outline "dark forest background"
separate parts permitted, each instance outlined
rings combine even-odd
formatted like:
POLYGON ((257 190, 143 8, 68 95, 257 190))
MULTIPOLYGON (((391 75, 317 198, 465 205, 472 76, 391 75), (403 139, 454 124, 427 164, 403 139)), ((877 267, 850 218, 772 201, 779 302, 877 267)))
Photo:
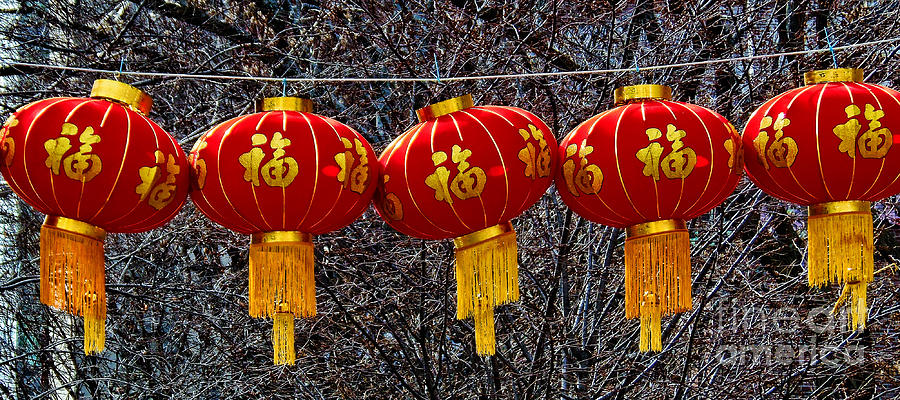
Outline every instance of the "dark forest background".
MULTIPOLYGON (((767 197, 745 179, 727 202, 691 223, 695 310, 663 321, 664 351, 645 355, 637 353, 638 320, 624 320, 622 247, 624 232, 584 221, 564 206, 552 187, 539 203, 513 222, 519 234, 522 301, 497 311, 498 354, 490 359, 476 356, 471 321, 455 321, 452 243, 411 239, 388 228, 372 210, 345 229, 316 238, 318 317, 296 322, 297 366, 273 367, 269 322, 247 316, 247 239, 210 223, 189 202, 171 224, 144 234, 110 235, 106 244, 109 309, 106 352, 95 358, 82 355, 81 322, 38 303, 38 234, 42 218, 0 184, 0 398, 121 398, 126 399, 329 398, 504 398, 895 398, 900 395, 900 289, 897 198, 875 205, 876 277, 869 289, 869 331, 844 333, 845 316, 830 314, 841 288, 808 289, 805 268, 805 210, 767 197)), ((545 72, 644 66, 827 47, 826 27, 835 46, 900 36, 900 4, 895 1, 820 0, 672 1, 545 1, 481 0, 378 2, 369 1, 205 0, 0 1, 0 114, 4 118, 21 104, 53 96, 87 96, 93 80, 107 75, 9 66, 12 60, 118 70, 293 77, 436 76, 460 76, 518 72, 545 72)), ((832 66, 829 53, 615 74, 437 83, 324 83, 287 85, 287 94, 312 98, 318 111, 360 130, 377 151, 415 122, 414 108, 470 92, 477 103, 520 106, 542 117, 558 138, 587 118, 610 107, 613 88, 634 83, 663 83, 673 87, 676 99, 716 109, 740 129, 751 112, 766 99, 801 84, 802 72, 832 66)), ((252 110, 255 98, 282 94, 282 83, 121 77, 153 95, 153 119, 172 133, 186 150, 210 126, 252 110)), ((867 81, 900 88, 900 42, 837 52, 840 66, 865 68, 867 81)))

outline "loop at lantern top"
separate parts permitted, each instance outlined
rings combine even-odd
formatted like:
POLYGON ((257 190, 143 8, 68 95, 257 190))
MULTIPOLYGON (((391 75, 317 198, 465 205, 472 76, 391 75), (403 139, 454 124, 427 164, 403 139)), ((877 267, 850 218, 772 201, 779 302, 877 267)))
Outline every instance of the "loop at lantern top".
POLYGON ((115 80, 99 79, 94 81, 90 97, 104 99, 124 105, 145 116, 149 115, 153 103, 152 99, 148 94, 133 86, 115 80))
POLYGON ((617 106, 638 101, 651 100, 672 100, 672 90, 669 86, 654 84, 642 84, 638 85, 627 86, 618 88, 614 91, 614 104, 617 106))
POLYGON ((864 71, 862 69, 850 68, 836 68, 834 69, 816 70, 808 72, 804 74, 804 84, 809 85, 833 82, 854 82, 859 83, 863 82, 864 71))
POLYGON ((270 97, 266 98, 258 99, 256 103, 256 112, 273 111, 280 111, 313 112, 313 104, 311 100, 297 97, 270 97))
POLYGON ((465 95, 443 101, 421 108, 416 111, 419 122, 423 122, 436 119, 441 116, 466 109, 474 106, 473 100, 470 94, 465 94, 465 95))

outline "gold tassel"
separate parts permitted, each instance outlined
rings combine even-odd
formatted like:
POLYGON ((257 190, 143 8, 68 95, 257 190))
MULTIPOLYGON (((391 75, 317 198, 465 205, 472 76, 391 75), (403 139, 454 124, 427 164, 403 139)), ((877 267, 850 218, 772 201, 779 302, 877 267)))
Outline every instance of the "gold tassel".
POLYGON ((641 305, 640 316, 640 339, 639 348, 640 352, 646 352, 651 351, 658 352, 662 350, 661 339, 661 312, 657 297, 651 293, 646 293, 641 305))
POLYGON ((273 327, 272 340, 274 352, 274 364, 279 365, 295 365, 294 330, 294 315, 289 312, 278 312, 274 314, 273 323, 273 327))
POLYGON ((820 287, 833 283, 849 285, 851 298, 848 325, 851 330, 864 329, 867 317, 866 296, 866 285, 873 280, 874 272, 873 237, 873 223, 870 203, 863 201, 836 201, 809 206, 808 231, 808 284, 813 287, 820 287))
POLYGON ((251 239, 249 263, 249 315, 255 318, 273 317, 272 341, 274 354, 273 359, 275 365, 293 365, 295 361, 294 334, 294 316, 311 317, 316 315, 315 283, 314 276, 314 253, 310 235, 294 231, 274 231, 252 235, 251 239))
POLYGON ((850 330, 865 329, 866 327, 867 311, 867 294, 866 296, 867 287, 867 283, 849 283, 851 301, 849 311, 849 316, 848 321, 850 330))
POLYGON ((255 318, 273 317, 281 307, 286 307, 285 311, 300 317, 311 317, 316 315, 316 309, 313 248, 310 235, 288 231, 277 231, 253 235, 250 248, 249 267, 249 315, 255 318))
POLYGON ((474 313, 476 353, 483 356, 490 356, 495 354, 495 328, 493 307, 487 306, 480 306, 478 311, 474 313))
POLYGON ((104 230, 83 222, 62 217, 48 216, 41 229, 40 244, 40 301, 47 305, 84 318, 84 350, 87 355, 101 353, 105 347, 105 322, 106 314, 105 273, 103 243, 106 234, 104 230))
POLYGON ((457 303, 457 319, 475 318, 476 346, 480 355, 493 355, 495 351, 493 308, 519 300, 516 235, 509 222, 481 230, 455 239, 456 253, 457 303))
POLYGON ((105 318, 98 318, 87 314, 84 318, 84 350, 86 355, 98 354, 105 349, 105 318))
POLYGON ((639 347, 641 352, 661 350, 661 317, 690 310, 692 307, 690 253, 689 235, 683 221, 675 220, 662 220, 627 227, 627 238, 625 244, 625 303, 627 319, 641 318, 641 338, 639 347))

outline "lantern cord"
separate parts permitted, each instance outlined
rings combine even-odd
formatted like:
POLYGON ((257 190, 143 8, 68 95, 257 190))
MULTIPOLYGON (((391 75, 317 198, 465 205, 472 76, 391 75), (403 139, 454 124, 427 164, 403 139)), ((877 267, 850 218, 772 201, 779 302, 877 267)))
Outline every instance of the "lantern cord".
POLYGON ((440 73, 440 69, 437 56, 437 53, 434 53, 435 71, 435 75, 437 83, 441 83, 440 73))
POLYGON ((640 47, 639 47, 635 50, 634 57, 634 68, 636 73, 640 73, 639 59, 640 51, 640 47))
MULTIPOLYGON (((266 76, 247 76, 153 72, 131 71, 121 71, 119 75, 132 76, 167 78, 255 81, 270 82, 330 82, 334 83, 347 82, 432 82, 471 81, 497 79, 509 79, 566 76, 587 75, 596 75, 629 72, 635 70, 630 67, 624 68, 528 73, 485 75, 445 77, 339 77, 305 78, 301 77, 285 78, 266 76)), ((645 71, 736 62, 828 52, 832 52, 895 42, 900 41, 900 37, 858 43, 841 46, 816 49, 717 59, 641 67, 645 71)), ((22 67, 61 70, 93 73, 116 74, 117 71, 112 70, 62 65, 56 65, 13 61, 6 64, 10 67, 22 67)))
POLYGON ((831 55, 833 63, 834 68, 838 68, 838 65, 833 45, 830 36, 828 32, 827 25, 824 29, 825 36, 831 55))
POLYGON ((114 74, 114 79, 118 81, 123 71, 124 71, 125 61, 127 57, 130 52, 130 48, 129 51, 122 55, 121 59, 120 60, 119 68, 115 75, 114 74))

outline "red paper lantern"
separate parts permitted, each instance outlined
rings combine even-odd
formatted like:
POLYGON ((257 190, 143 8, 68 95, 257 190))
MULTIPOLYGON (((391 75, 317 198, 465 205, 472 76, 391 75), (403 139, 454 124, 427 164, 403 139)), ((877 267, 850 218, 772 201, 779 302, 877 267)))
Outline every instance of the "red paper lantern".
POLYGON ((640 351, 661 351, 660 316, 691 310, 691 281, 689 237, 685 221, 698 217, 723 202, 736 186, 741 176, 742 161, 740 139, 732 125, 721 115, 697 105, 671 101, 671 89, 661 85, 637 85, 616 89, 615 108, 595 116, 582 123, 564 138, 558 149, 562 165, 556 175, 556 186, 563 200, 578 214, 592 221, 626 230, 625 254, 626 274, 626 318, 641 318, 640 351))
POLYGON ((474 107, 471 96, 465 95, 417 110, 420 122, 392 142, 380 156, 383 172, 376 198, 376 209, 389 225, 407 235, 428 239, 456 238, 457 319, 475 317, 476 347, 479 354, 493 354, 495 350, 493 307, 519 299, 515 233, 509 222, 537 201, 550 185, 555 167, 554 138, 547 126, 532 113, 513 107, 491 106, 474 107))
POLYGON ((151 98, 136 88, 116 81, 96 80, 89 98, 50 98, 26 105, 9 117, 0 133, 2 156, 0 171, 14 192, 30 205, 47 216, 41 230, 40 263, 40 295, 42 303, 85 318, 84 350, 87 355, 104 350, 106 305, 103 242, 107 232, 142 232, 159 226, 170 220, 183 205, 188 191, 188 173, 185 155, 174 138, 147 117, 152 104, 151 98))
POLYGON ((882 86, 863 83, 863 71, 858 69, 832 69, 808 72, 805 77, 805 86, 788 91, 768 101, 753 113, 742 135, 747 157, 746 170, 751 180, 765 192, 780 199, 808 207, 808 279, 811 286, 821 286, 833 282, 844 284, 843 300, 849 291, 851 296, 849 323, 851 329, 864 328, 866 320, 866 285, 873 280, 873 248, 871 202, 900 193, 900 147, 894 146, 900 138, 895 136, 900 134, 900 93, 882 86))
POLYGON ((294 364, 294 316, 309 317, 316 315, 313 247, 312 236, 342 228, 357 219, 365 210, 375 190, 374 182, 378 175, 378 165, 375 154, 366 140, 351 128, 334 120, 313 113, 310 100, 291 97, 264 98, 257 107, 263 112, 234 118, 216 126, 197 141, 189 157, 193 172, 192 199, 199 209, 212 220, 239 233, 251 235, 249 313, 256 318, 272 317, 274 321, 273 335, 274 359, 276 364, 294 364))

